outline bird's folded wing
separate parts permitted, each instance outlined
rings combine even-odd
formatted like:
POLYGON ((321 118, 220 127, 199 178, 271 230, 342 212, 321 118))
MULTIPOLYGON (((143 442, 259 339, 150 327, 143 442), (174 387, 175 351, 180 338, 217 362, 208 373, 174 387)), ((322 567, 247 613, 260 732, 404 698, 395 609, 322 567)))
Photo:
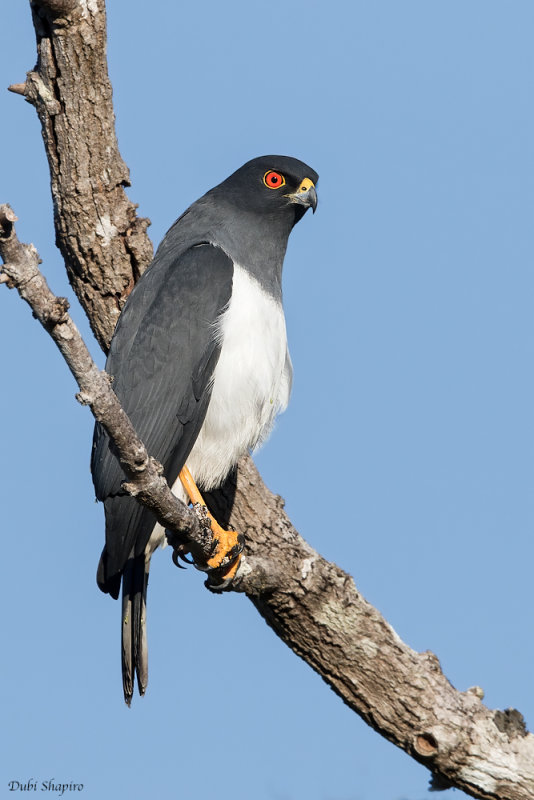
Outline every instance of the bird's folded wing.
MULTIPOLYGON (((210 398, 212 378, 219 356, 221 344, 217 337, 218 321, 230 301, 233 275, 233 261, 219 248, 205 242, 191 247, 176 257, 169 251, 155 260, 132 292, 120 318, 112 341, 106 369, 113 379, 113 388, 149 453, 163 464, 165 475, 170 485, 174 483, 200 431, 210 398)), ((133 547, 137 553, 144 549, 147 538, 147 525, 142 523, 143 513, 135 500, 121 503, 121 515, 113 514, 107 522, 106 544, 111 561, 125 563, 133 547)), ((98 423, 95 427, 91 465, 97 499, 102 500, 124 494, 121 484, 125 477, 106 433, 98 423)))

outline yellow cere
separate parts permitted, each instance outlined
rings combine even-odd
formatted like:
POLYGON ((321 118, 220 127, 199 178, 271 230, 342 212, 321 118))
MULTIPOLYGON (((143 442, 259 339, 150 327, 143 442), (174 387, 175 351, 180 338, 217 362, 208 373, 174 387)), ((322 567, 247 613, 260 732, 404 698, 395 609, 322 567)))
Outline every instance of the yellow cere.
POLYGON ((314 183, 308 178, 304 178, 300 184, 297 191, 298 193, 302 193, 307 191, 312 187, 314 187, 314 183))

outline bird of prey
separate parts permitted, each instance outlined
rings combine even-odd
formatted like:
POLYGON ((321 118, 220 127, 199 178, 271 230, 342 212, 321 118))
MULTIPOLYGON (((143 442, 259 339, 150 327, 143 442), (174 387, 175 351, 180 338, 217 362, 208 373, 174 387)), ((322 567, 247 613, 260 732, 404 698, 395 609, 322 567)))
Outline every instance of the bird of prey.
MULTIPOLYGON (((268 437, 277 414, 286 408, 291 390, 292 368, 287 343, 281 284, 283 262, 289 234, 310 206, 315 212, 317 173, 303 162, 285 156, 265 156, 251 160, 190 206, 167 232, 153 260, 129 296, 116 327, 106 365, 115 392, 151 456, 160 462, 173 493, 185 502, 203 502, 200 493, 220 486, 242 456, 268 437)), ((165 534, 152 513, 123 490, 124 475, 106 431, 97 422, 94 435, 91 466, 97 499, 105 502, 106 538, 96 577, 100 589, 117 600, 122 579, 122 660, 124 699, 130 705, 136 672, 139 694, 145 693, 148 677, 145 617, 148 574, 152 552, 164 541, 165 534)), ((240 549, 236 532, 224 530, 211 518, 212 531, 217 547, 207 566, 216 569, 229 553, 235 557, 223 577, 230 581, 238 568, 240 549)))

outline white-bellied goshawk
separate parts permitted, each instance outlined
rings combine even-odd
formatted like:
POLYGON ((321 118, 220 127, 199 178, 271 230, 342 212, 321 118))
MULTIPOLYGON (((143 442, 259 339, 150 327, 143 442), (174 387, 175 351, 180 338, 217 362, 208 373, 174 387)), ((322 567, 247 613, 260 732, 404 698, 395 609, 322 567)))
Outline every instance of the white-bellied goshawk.
MULTIPOLYGON (((241 457, 268 437, 276 415, 287 407, 293 373, 287 345, 281 286, 283 261, 290 232, 310 206, 315 212, 317 173, 299 160, 281 156, 264 156, 247 163, 189 207, 167 232, 152 262, 133 289, 118 320, 106 365, 115 392, 151 456, 163 464, 165 476, 174 493, 184 501, 203 502, 198 492, 220 486, 241 457)), ((105 503, 106 539, 96 577, 101 590, 117 598, 122 580, 123 593, 122 626, 123 695, 130 704, 136 672, 140 694, 145 692, 148 676, 145 620, 148 573, 152 553, 165 537, 153 514, 121 488, 125 477, 107 433, 97 422, 93 441, 92 470, 97 498, 105 503)), ((223 576, 230 581, 238 569, 240 549, 235 531, 225 531, 212 519, 211 526, 217 545, 208 567, 216 569, 230 552, 236 556, 223 576)))

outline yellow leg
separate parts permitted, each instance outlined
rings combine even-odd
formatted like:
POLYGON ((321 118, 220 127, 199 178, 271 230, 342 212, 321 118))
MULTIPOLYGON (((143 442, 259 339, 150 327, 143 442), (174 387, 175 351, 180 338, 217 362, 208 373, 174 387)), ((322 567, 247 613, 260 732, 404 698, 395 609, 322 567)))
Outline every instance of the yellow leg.
POLYGON ((199 503, 204 506, 205 504, 204 500, 187 466, 184 465, 179 475, 180 480, 192 504, 199 503))
MULTIPOLYGON (((216 546, 214 552, 207 562, 207 566, 213 569, 220 567, 226 557, 230 555, 234 549, 236 552, 241 546, 237 532, 232 530, 228 531, 224 530, 206 508, 209 519, 216 546)), ((205 507, 206 504, 188 468, 184 465, 179 475, 180 480, 192 504, 199 504, 205 507)), ((238 554, 235 560, 221 577, 225 580, 231 580, 235 575, 239 566, 241 556, 238 554)))

